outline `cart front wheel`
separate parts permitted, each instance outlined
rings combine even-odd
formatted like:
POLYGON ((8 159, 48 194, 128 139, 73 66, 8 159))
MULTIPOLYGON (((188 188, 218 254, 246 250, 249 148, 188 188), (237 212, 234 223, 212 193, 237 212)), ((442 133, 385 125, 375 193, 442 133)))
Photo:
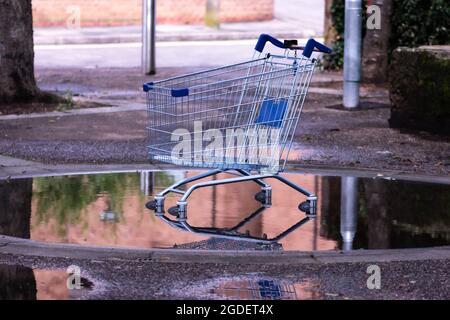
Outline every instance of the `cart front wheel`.
POLYGON ((310 207, 311 209, 310 203, 307 201, 300 203, 298 207, 300 211, 307 213, 311 212, 310 211, 310 207))
POLYGON ((266 196, 265 191, 261 191, 255 194, 255 200, 256 200, 261 203, 264 204, 265 204, 266 200, 266 196))
POLYGON ((266 206, 270 206, 271 204, 271 190, 263 190, 255 194, 255 200, 266 206))
POLYGON ((152 200, 152 201, 147 202, 145 206, 146 206, 147 209, 151 210, 156 211, 157 207, 157 203, 156 200, 152 200))

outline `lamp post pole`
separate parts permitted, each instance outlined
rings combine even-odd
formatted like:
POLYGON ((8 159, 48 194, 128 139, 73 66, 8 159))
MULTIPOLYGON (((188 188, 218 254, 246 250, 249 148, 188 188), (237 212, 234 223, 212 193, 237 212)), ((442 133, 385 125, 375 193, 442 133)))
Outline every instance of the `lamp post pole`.
POLYGON ((340 231, 342 238, 343 242, 343 246, 342 250, 347 251, 352 250, 357 227, 358 198, 358 178, 354 177, 342 177, 341 186, 341 201, 340 224, 340 231))
POLYGON ((361 67, 361 48, 362 26, 362 0, 345 0, 345 20, 344 49, 344 89, 343 104, 345 108, 355 108, 359 106, 360 100, 360 89, 361 67))
POLYGON ((155 27, 156 23, 155 16, 155 4, 156 0, 143 0, 142 15, 142 60, 141 64, 143 73, 147 75, 155 74, 156 70, 155 65, 155 27))

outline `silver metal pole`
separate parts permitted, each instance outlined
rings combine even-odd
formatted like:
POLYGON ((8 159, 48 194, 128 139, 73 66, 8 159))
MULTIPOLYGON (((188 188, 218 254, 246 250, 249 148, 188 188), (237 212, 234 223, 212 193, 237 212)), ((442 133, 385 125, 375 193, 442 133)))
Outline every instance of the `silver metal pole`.
POLYGON ((344 56, 344 89, 343 104, 345 108, 355 108, 359 106, 360 100, 360 88, 361 66, 361 51, 362 17, 361 0, 345 0, 345 13, 344 56))
POLYGON ((343 250, 345 251, 352 250, 353 246, 353 241, 356 233, 357 223, 358 199, 358 179, 354 177, 342 177, 341 184, 341 201, 340 224, 340 231, 343 241, 343 250))
POLYGON ((140 189, 142 194, 146 196, 150 195, 149 194, 149 190, 150 182, 149 180, 150 176, 150 171, 146 171, 141 171, 140 174, 140 189))
POLYGON ((154 74, 156 73, 155 64, 155 24, 156 26, 155 14, 156 0, 143 0, 142 13, 142 67, 143 73, 147 75, 154 74))

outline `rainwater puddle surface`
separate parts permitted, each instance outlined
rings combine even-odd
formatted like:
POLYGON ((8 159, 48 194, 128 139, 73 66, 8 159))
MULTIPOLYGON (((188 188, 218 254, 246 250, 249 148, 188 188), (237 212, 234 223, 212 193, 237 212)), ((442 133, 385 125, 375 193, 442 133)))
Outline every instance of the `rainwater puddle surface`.
MULTIPOLYGON (((161 220, 145 207, 146 202, 153 199, 153 195, 180 179, 198 174, 198 171, 175 171, 91 174, 6 180, 0 180, 0 234, 28 238, 41 241, 78 244, 148 248, 165 248, 226 249, 249 250, 259 249, 308 251, 313 250, 408 248, 450 245, 450 185, 367 178, 318 176, 293 173, 282 173, 287 178, 318 195, 318 216, 304 224, 298 223, 306 217, 298 208, 298 204, 306 200, 302 195, 275 180, 266 180, 273 186, 272 207, 266 208, 253 197, 261 190, 255 183, 247 182, 199 189, 193 193, 188 202, 188 221, 190 225, 211 230, 236 230, 239 234, 259 238, 280 238, 274 245, 264 246, 254 242, 233 241, 190 233, 176 228, 161 220)), ((171 195, 166 199, 165 209, 175 205, 178 197, 171 195)), ((209 179, 219 179, 229 175, 220 174, 209 179)))
POLYGON ((283 280, 271 278, 254 276, 250 275, 234 277, 227 278, 225 277, 215 279, 208 282, 187 287, 183 289, 183 295, 193 295, 198 298, 203 299, 240 300, 302 300, 321 299, 323 295, 318 288, 318 284, 311 279, 306 279, 300 282, 293 282, 283 279, 283 280))

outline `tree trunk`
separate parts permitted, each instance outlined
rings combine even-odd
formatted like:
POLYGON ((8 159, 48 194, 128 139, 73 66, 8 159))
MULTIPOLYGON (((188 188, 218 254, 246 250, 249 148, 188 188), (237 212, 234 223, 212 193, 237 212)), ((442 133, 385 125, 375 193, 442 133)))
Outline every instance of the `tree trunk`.
POLYGON ((17 102, 24 102, 29 101, 38 95, 39 91, 36 85, 34 74, 33 28, 32 23, 32 13, 31 0, 0 0, 0 103, 17 102))
POLYGON ((331 47, 333 44, 336 38, 336 31, 333 26, 332 16, 331 11, 333 0, 325 0, 325 6, 324 27, 324 40, 325 44, 331 47))
POLYGON ((388 60, 389 54, 390 26, 390 19, 392 7, 392 0, 367 0, 367 6, 376 5, 380 7, 381 11, 381 28, 377 29, 367 29, 366 32, 363 43, 362 72, 362 81, 368 83, 380 83, 387 82, 388 60))

